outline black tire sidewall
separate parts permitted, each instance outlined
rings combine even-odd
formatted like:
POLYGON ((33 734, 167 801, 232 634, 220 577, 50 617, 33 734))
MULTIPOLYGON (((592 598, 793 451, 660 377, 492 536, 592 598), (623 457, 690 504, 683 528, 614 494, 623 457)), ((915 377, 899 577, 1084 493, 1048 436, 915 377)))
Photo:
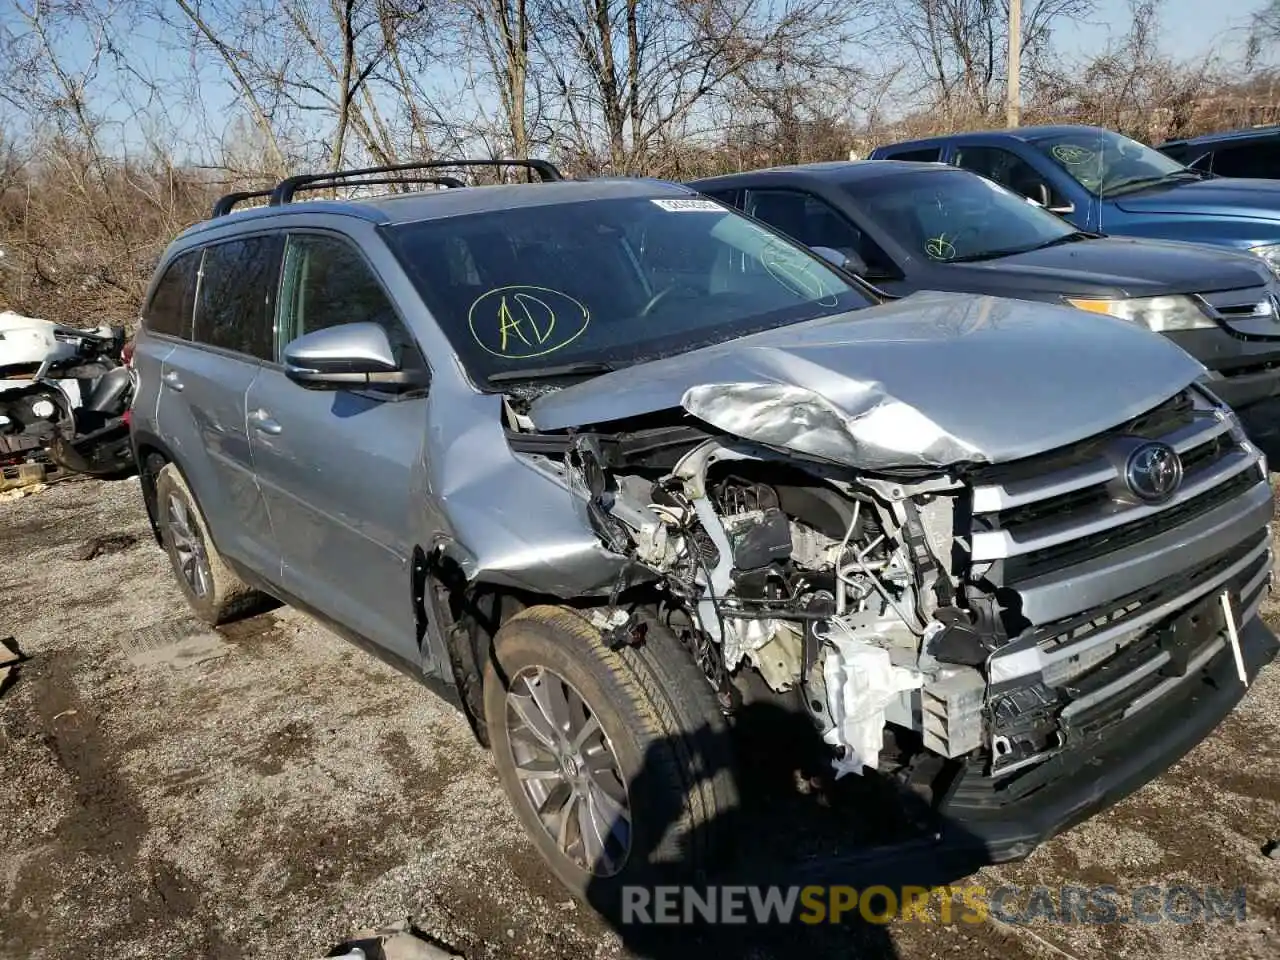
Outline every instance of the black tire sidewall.
MULTIPOLYGON (((524 828, 550 868, 562 883, 607 916, 618 912, 623 886, 672 882, 691 867, 672 854, 668 834, 675 821, 686 814, 689 799, 672 765, 669 733, 657 725, 653 710, 635 698, 618 679, 624 669, 619 658, 600 643, 589 643, 575 630, 565 630, 543 620, 521 617, 504 627, 497 635, 485 675, 484 703, 494 759, 501 781, 524 828), (520 788, 505 719, 507 678, 530 666, 545 666, 573 686, 596 717, 609 741, 627 785, 632 834, 628 859, 622 870, 610 878, 587 873, 563 855, 520 788), (635 730, 655 730, 657 737, 638 737, 635 730)), ((593 628, 572 614, 566 614, 588 630, 593 628)))
POLYGON ((170 527, 168 503, 171 497, 179 499, 186 507, 192 522, 198 526, 207 553, 213 550, 203 515, 182 481, 175 479, 170 464, 158 474, 156 483, 157 520, 165 550, 175 579, 186 600, 200 619, 213 625, 218 622, 218 609, 217 598, 219 591, 214 563, 209 562, 211 587, 204 597, 197 596, 182 573, 170 527))

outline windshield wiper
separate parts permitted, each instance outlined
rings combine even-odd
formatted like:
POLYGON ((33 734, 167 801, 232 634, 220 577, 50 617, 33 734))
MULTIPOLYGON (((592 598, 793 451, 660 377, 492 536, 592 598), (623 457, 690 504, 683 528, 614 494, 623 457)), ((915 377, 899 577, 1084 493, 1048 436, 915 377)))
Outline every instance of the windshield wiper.
POLYGON ((1057 237, 1035 246, 1028 248, 1025 252, 1044 249, 1060 245, 1094 239, 1099 235, 1082 231, 1073 231, 1064 235, 1057 237))
POLYGON ((1064 235, 1030 247, 1001 249, 952 258, 948 263, 969 263, 995 259, 1022 254, 1062 244, 1096 238, 1097 235, 1081 231, 1073 231, 1064 235))
POLYGON ((552 379, 560 377, 587 376, 608 373, 616 370, 617 366, 601 361, 579 361, 556 365, 495 372, 486 378, 489 383, 501 383, 518 381, 552 379))
POLYGON ((1121 181, 1099 192, 1102 197, 1111 197, 1157 185, 1176 181, 1189 177, 1195 180, 1206 179, 1202 173, 1190 169, 1186 169, 1157 176, 1139 177, 1121 181))

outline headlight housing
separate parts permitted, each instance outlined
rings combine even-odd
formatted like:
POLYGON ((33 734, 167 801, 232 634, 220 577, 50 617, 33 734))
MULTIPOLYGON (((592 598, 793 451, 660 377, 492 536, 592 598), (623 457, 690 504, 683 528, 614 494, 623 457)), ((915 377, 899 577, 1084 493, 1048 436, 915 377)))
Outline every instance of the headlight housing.
POLYGON ((1191 297, 1179 295, 1117 300, 1106 299, 1066 298, 1069 304, 1085 311, 1105 314, 1145 325, 1151 330, 1158 333, 1197 329, 1215 328, 1217 324, 1191 297))
POLYGON ((1270 268, 1275 275, 1280 279, 1280 243, 1275 243, 1257 246, 1250 248, 1250 252, 1261 258, 1270 268))

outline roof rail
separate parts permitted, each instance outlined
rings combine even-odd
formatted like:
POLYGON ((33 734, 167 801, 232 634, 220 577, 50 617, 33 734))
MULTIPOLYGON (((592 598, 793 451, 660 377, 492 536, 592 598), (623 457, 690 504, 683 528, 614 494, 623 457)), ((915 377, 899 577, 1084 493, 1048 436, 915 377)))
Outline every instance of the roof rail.
POLYGON ((269 197, 272 193, 271 189, 251 191, 235 192, 222 196, 215 204, 210 214, 213 219, 227 214, 240 203, 249 199, 261 197, 269 197))
MULTIPOLYGON (((433 176, 431 177, 392 177, 360 180, 357 185, 426 184, 432 184, 449 188, 459 188, 467 186, 461 179, 449 176, 433 176)), ((213 209, 211 216, 215 218, 227 214, 237 205, 247 199, 273 196, 276 188, 266 190, 250 191, 229 194, 219 199, 213 209)), ((332 182, 322 179, 299 185, 296 189, 321 189, 337 186, 340 179, 332 182)))
POLYGON ((485 159, 481 160, 463 160, 429 161, 294 176, 281 181, 271 193, 270 205, 275 206, 290 203, 296 191, 310 184, 323 182, 327 186, 337 185, 337 182, 351 178, 384 173, 463 166, 524 167, 532 173, 537 173, 543 182, 559 181, 565 179, 559 170, 547 160, 485 159))

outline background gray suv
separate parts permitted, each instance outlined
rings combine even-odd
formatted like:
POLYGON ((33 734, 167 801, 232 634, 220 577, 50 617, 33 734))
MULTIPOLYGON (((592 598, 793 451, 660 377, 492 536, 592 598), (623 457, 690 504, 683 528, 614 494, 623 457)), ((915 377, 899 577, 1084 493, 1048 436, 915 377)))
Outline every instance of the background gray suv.
MULTIPOLYGON (((347 202, 291 203, 295 189, 357 178, 331 174, 279 184, 268 207, 231 213, 235 196, 172 243, 149 290, 137 347, 133 439, 149 513, 192 607, 214 624, 249 609, 264 592, 314 613, 340 632, 456 693, 532 839, 562 882, 611 913, 625 885, 684 876, 708 866, 733 828, 740 774, 728 732, 757 716, 783 743, 751 760, 795 763, 814 746, 829 776, 882 780, 928 802, 934 832, 1000 859, 1015 857, 1162 771, 1217 725, 1276 647, 1257 614, 1271 582, 1267 466, 1227 407, 1195 382, 1204 369, 1175 345, 1129 322, 1052 305, 927 292, 879 306, 875 292, 769 228, 676 184, 622 180, 465 187, 347 202)), ((550 182, 555 169, 526 164, 550 182)))

